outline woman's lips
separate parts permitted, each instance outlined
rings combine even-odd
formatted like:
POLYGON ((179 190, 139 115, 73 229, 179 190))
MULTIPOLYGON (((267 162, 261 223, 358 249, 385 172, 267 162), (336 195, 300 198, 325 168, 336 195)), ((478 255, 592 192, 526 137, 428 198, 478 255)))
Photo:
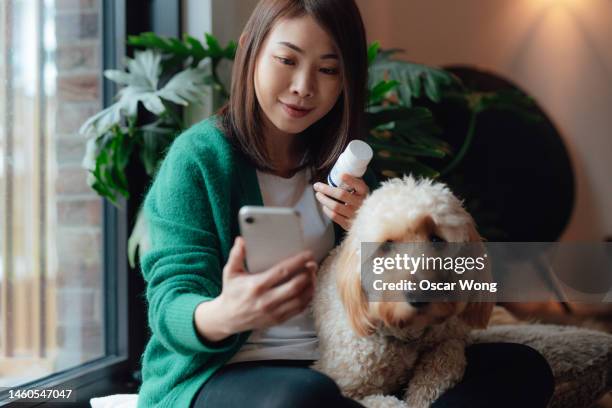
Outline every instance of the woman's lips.
POLYGON ((303 117, 313 110, 313 108, 299 108, 294 105, 289 105, 282 102, 281 103, 284 111, 290 116, 295 118, 299 118, 303 117))

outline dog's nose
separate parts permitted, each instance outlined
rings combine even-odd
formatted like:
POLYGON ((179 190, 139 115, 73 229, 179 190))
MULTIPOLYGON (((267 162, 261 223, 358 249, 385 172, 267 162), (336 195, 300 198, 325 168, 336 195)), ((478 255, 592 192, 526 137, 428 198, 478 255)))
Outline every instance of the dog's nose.
POLYGON ((409 304, 417 309, 423 308, 429 304, 429 302, 421 302, 411 301, 413 302, 409 302, 409 304))

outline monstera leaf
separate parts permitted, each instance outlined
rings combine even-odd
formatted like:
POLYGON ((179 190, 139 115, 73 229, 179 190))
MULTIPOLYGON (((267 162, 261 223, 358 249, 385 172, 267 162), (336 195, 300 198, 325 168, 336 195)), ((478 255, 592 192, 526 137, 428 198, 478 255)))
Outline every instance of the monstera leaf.
MULTIPOLYGON (((369 69, 369 89, 374 88, 383 81, 396 83, 397 85, 392 90, 397 99, 397 103, 406 107, 411 107, 414 99, 424 96, 433 102, 437 103, 441 100, 444 89, 459 83, 458 79, 451 74, 441 69, 392 58, 403 51, 398 49, 382 50, 376 47, 377 53, 373 59, 369 69)), ((371 59, 372 50, 369 54, 371 59)))
POLYGON ((370 132, 367 141, 376 153, 373 166, 376 173, 382 179, 408 173, 433 178, 438 177, 440 173, 429 165, 424 163, 421 159, 428 158, 442 159, 451 153, 450 145, 437 137, 442 133, 431 111, 426 107, 414 105, 414 100, 423 97, 435 103, 439 102, 444 89, 457 82, 456 78, 442 70, 391 58, 401 50, 382 50, 376 41, 368 48, 369 74, 369 89, 368 108, 366 114, 370 132))
POLYGON ((172 76, 162 89, 157 89, 162 70, 161 65, 162 55, 154 51, 149 50, 141 52, 135 52, 135 59, 127 59, 127 71, 113 70, 105 70, 105 77, 123 86, 116 96, 117 102, 87 120, 82 126, 79 132, 87 136, 101 135, 114 125, 121 125, 123 117, 135 117, 140 102, 151 113, 158 116, 165 114, 170 114, 164 100, 185 106, 191 103, 201 103, 206 94, 209 81, 206 77, 210 74, 209 61, 203 60, 194 68, 188 68, 172 76))

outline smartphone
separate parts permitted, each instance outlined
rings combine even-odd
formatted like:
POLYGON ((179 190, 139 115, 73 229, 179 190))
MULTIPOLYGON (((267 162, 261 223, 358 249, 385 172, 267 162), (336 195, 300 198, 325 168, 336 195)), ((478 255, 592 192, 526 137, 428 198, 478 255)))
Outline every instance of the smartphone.
POLYGON ((292 208, 278 207, 244 206, 239 210, 239 222, 241 234, 245 241, 247 270, 252 273, 265 271, 280 261, 295 255, 305 249, 302 224, 300 213, 292 208))

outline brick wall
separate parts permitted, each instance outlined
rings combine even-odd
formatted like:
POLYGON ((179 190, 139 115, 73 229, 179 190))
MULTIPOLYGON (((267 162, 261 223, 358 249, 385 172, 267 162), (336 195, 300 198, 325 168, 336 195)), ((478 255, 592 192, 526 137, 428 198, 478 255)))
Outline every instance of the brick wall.
POLYGON ((101 0, 56 0, 55 28, 57 47, 55 56, 57 71, 56 122, 54 138, 57 167, 55 229, 57 257, 56 306, 57 313, 56 336, 58 351, 57 369, 73 366, 104 354, 103 334, 102 263, 102 234, 101 223, 102 201, 86 184, 86 171, 80 166, 85 150, 85 139, 77 133, 78 129, 87 118, 101 109, 101 61, 99 16, 101 5, 101 0))

